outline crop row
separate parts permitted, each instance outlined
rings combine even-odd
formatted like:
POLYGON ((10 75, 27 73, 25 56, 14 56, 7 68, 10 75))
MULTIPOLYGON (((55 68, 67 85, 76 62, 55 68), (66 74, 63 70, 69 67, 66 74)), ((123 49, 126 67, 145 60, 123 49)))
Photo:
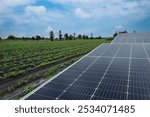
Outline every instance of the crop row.
POLYGON ((0 50, 2 57, 0 68, 0 77, 1 79, 5 79, 18 76, 18 75, 26 73, 26 71, 32 70, 46 65, 55 63, 56 62, 72 56, 77 55, 84 54, 88 52, 98 45, 99 45, 98 41, 89 41, 91 42, 81 41, 79 42, 77 41, 72 42, 66 43, 57 42, 59 43, 54 43, 40 42, 41 45, 38 44, 40 43, 35 43, 37 44, 36 46, 34 42, 32 46, 29 42, 25 46, 23 42, 18 45, 19 44, 12 45, 11 50, 10 47, 10 43, 7 45, 9 45, 8 48, 4 47, 0 50))

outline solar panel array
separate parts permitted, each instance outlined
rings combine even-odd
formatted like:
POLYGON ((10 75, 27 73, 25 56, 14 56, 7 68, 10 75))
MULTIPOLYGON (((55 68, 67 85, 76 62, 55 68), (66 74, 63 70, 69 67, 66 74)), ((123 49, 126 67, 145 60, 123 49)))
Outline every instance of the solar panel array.
POLYGON ((116 38, 114 39, 113 43, 150 43, 150 33, 126 33, 124 34, 118 34, 116 38))
MULTIPOLYGON (((101 99, 110 100, 149 100, 150 98, 150 44, 114 44, 119 40, 118 36, 117 39, 111 44, 103 44, 74 64, 62 72, 57 75, 51 80, 42 85, 32 92, 23 98, 27 100, 61 100, 103 100, 101 99)), ((125 38, 121 36, 121 38, 125 38)))

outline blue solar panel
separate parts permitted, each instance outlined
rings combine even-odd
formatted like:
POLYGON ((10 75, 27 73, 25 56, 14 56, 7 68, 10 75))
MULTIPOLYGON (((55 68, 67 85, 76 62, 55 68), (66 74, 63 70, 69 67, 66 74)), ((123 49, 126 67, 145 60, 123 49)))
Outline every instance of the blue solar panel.
POLYGON ((79 80, 77 81, 72 85, 75 86, 76 86, 88 88, 94 88, 92 89, 96 88, 96 87, 98 84, 98 82, 92 82, 86 81, 80 80, 82 81, 79 80))
POLYGON ((104 44, 91 53, 88 54, 88 56, 100 56, 102 52, 109 48, 110 44, 104 44))
POLYGON ((118 49, 120 46, 119 44, 112 44, 107 50, 103 55, 102 53, 102 56, 113 57, 116 53, 118 49))
POLYGON ((142 44, 135 44, 132 48, 132 58, 147 58, 145 51, 142 44))
POLYGON ((150 33, 126 33, 122 34, 118 34, 117 36, 112 43, 150 43, 150 33))
POLYGON ((134 94, 129 94, 128 99, 131 100, 149 100, 150 99, 149 96, 142 95, 134 94))
MULTIPOLYGON (((149 100, 150 98, 150 57, 149 59, 150 53, 150 44, 122 44, 124 43, 116 44, 104 44, 96 49, 68 68, 61 73, 57 75, 49 81, 43 85, 39 87, 29 94, 22 99, 30 100, 34 99, 37 100, 49 99, 66 100, 104 100, 102 99, 109 100, 134 100, 132 99, 139 100, 149 100)), ((123 37, 119 34, 120 41, 116 38, 115 42, 125 42, 124 40, 125 36, 129 43, 129 39, 135 42, 140 41, 135 38, 134 39, 130 38, 131 35, 126 36, 125 34, 123 37)))
POLYGON ((91 99, 95 100, 99 99, 97 100, 101 99, 108 100, 113 100, 111 99, 116 100, 114 99, 119 100, 125 100, 126 98, 126 93, 113 91, 111 90, 97 90, 97 92, 96 92, 94 97, 91 99))
POLYGON ((43 96, 48 97, 54 98, 59 96, 59 95, 63 93, 63 90, 56 90, 48 88, 42 87, 44 88, 39 89, 35 94, 38 94, 43 96))
POLYGON ((64 92, 59 98, 61 100, 89 100, 90 98, 90 96, 89 95, 85 95, 81 94, 68 92, 64 92))
POLYGON ((92 82, 96 82, 96 83, 100 81, 102 77, 98 76, 97 77, 95 76, 89 76, 83 75, 79 77, 78 80, 83 81, 87 82, 86 81, 92 82))
POLYGON ((131 45, 129 44, 126 44, 122 45, 119 51, 116 56, 117 57, 125 57, 129 58, 130 57, 131 45), (125 52, 125 50, 126 50, 126 51, 125 52))
POLYGON ((48 96, 46 96, 38 94, 32 94, 32 95, 26 98, 26 100, 54 100, 55 98, 48 96))
POLYGON ((63 84, 70 84, 74 82, 74 80, 70 79, 64 79, 58 78, 60 79, 56 78, 51 81, 56 83, 63 84))
POLYGON ((70 85, 58 83, 52 82, 50 82, 44 86, 44 88, 48 88, 56 90, 64 90, 70 85))

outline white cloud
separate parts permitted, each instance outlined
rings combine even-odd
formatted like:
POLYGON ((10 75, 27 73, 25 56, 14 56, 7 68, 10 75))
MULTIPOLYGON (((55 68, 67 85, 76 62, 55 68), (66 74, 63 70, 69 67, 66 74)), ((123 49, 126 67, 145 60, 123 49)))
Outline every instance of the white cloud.
POLYGON ((111 3, 109 2, 117 3, 123 0, 47 0, 54 3, 67 4, 71 4, 69 5, 75 4, 80 6, 81 5, 87 4, 94 5, 92 4, 106 3, 111 3))
POLYGON ((21 5, 27 5, 32 3, 36 0, 1 0, 0 3, 0 11, 8 10, 7 9, 7 8, 14 7, 21 5))
POLYGON ((50 26, 48 26, 45 31, 47 33, 51 32, 49 31, 54 31, 54 29, 50 26))
MULTIPOLYGON (((79 0, 75 1, 77 2, 73 2, 71 3, 74 3, 75 10, 75 14, 76 16, 80 16, 80 18, 88 18, 92 17, 98 19, 96 18, 100 18, 104 16, 115 17, 122 16, 126 16, 130 14, 137 13, 138 11, 137 7, 138 7, 139 4, 136 2, 126 2, 123 0, 93 0, 95 1, 91 0, 84 0, 86 1, 79 0), (76 8, 76 4, 78 3, 78 8, 76 8), (82 3, 84 4, 79 4, 79 2, 82 3), (81 9, 82 7, 82 11, 81 9)), ((70 2, 72 1, 68 0, 64 3, 66 3, 67 1, 70 2)), ((57 2, 60 0, 56 0, 57 2)))
POLYGON ((16 27, 16 30, 20 31, 18 34, 20 34, 21 31, 20 30, 36 34, 36 30, 40 32, 48 34, 49 30, 53 30, 53 26, 56 30, 62 29, 72 33, 72 31, 76 29, 77 32, 83 32, 83 34, 86 32, 96 32, 96 31, 101 33, 99 30, 100 26, 105 27, 100 30, 105 30, 107 33, 106 25, 108 29, 112 28, 118 30, 123 28, 130 24, 145 18, 149 17, 150 5, 150 0, 46 0, 54 3, 58 3, 53 5, 55 6, 53 7, 47 5, 45 6, 41 6, 40 7, 39 2, 35 2, 38 1, 43 2, 41 1, 43 0, 0 0, 0 23, 1 27, 5 29, 6 27, 7 26, 3 27, 5 23, 11 23, 15 26, 14 31, 16 27), (81 29, 81 25, 83 25, 83 29, 81 29), (93 27, 98 29, 94 30, 93 27), (32 29, 33 31, 28 30, 28 29, 32 29), (59 8, 58 7, 58 6, 63 6, 59 8), (87 19, 85 20, 80 20, 82 19, 87 19), (119 24, 123 24, 123 26, 121 25, 119 24), (88 29, 92 30, 88 31, 88 29))
POLYGON ((86 12, 79 8, 75 9, 75 11, 76 16, 77 16, 81 18, 88 18, 92 16, 91 14, 86 12))
POLYGON ((104 16, 113 17, 127 16, 131 15, 131 17, 133 17, 137 18, 137 16, 141 17, 146 16, 143 14, 149 15, 149 13, 148 13, 150 9, 149 4, 150 6, 150 0, 133 0, 135 1, 129 0, 131 1, 127 0, 48 0, 51 2, 57 3, 65 5, 67 5, 73 9, 76 16, 80 17, 81 18, 88 18, 92 17, 98 19, 96 18, 100 18, 104 16))
POLYGON ((117 25, 115 28, 118 30, 123 30, 125 28, 121 25, 117 25))
POLYGON ((73 4, 78 3, 92 3, 96 2, 96 3, 102 0, 47 0, 51 2, 52 2, 65 4, 68 3, 75 3, 73 4))
POLYGON ((25 8, 25 12, 30 15, 31 15, 35 14, 41 16, 39 15, 44 15, 46 12, 46 8, 43 6, 28 6, 25 8))

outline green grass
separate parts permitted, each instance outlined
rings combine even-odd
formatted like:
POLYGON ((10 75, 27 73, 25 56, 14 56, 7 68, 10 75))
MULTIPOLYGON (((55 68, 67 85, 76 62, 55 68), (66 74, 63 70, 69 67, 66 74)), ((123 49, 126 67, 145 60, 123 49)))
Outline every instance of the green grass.
POLYGON ((87 53, 102 43, 108 43, 112 41, 110 40, 102 39, 99 39, 95 40, 81 40, 61 41, 56 41, 52 42, 48 40, 32 41, 33 40, 23 41, 20 40, 16 41, 10 40, 2 41, 0 44, 0 55, 1 59, 0 64, 0 79, 14 78, 15 77, 21 74, 24 74, 26 71, 41 67, 46 65, 56 63, 54 62, 60 61, 66 58, 71 57, 78 55, 82 55, 87 53))

